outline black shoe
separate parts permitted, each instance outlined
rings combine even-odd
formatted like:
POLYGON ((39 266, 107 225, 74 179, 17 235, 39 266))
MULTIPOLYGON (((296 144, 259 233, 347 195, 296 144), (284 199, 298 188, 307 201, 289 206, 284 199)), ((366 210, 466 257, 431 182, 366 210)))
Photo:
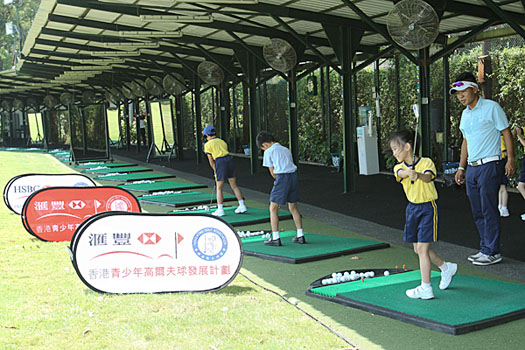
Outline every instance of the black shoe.
POLYGON ((265 245, 270 246, 282 246, 280 238, 274 240, 272 239, 265 241, 264 242, 265 245))
POLYGON ((299 237, 295 236, 292 240, 293 243, 304 244, 306 243, 305 237, 303 236, 299 237))

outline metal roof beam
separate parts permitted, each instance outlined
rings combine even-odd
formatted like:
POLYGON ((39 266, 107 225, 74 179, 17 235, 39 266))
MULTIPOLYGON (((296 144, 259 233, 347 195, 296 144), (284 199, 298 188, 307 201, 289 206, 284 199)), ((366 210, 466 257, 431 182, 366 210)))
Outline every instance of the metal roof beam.
MULTIPOLYGON (((129 15, 133 16, 148 15, 169 15, 173 13, 152 10, 137 6, 130 7, 125 5, 111 6, 107 6, 107 3, 96 2, 80 0, 57 0, 57 3, 84 8, 129 15)), ((284 39, 290 39, 293 37, 288 33, 273 29, 220 21, 215 20, 211 23, 192 23, 192 25, 216 29, 227 30, 266 37, 271 36, 276 37, 280 37, 284 39)), ((327 39, 315 37, 309 37, 312 43, 319 46, 330 46, 327 39)), ((142 29, 139 27, 133 27, 110 24, 114 29, 106 28, 112 30, 132 30, 142 29)), ((90 26, 90 21, 82 20, 84 26, 90 26)), ((50 15, 49 19, 54 21, 54 15, 50 15)))
POLYGON ((353 72, 356 73, 363 69, 380 58, 386 55, 395 50, 395 48, 392 44, 377 54, 370 57, 355 67, 354 66, 353 72))
POLYGON ((319 23, 326 23, 334 25, 345 26, 371 31, 373 28, 365 22, 357 20, 333 15, 329 15, 324 13, 314 12, 282 6, 260 3, 251 5, 241 4, 228 4, 227 7, 237 8, 247 10, 251 10, 258 14, 262 13, 270 15, 274 15, 282 17, 286 17, 319 23))
MULTIPOLYGON (((445 10, 457 14, 476 17, 488 19, 497 19, 502 17, 497 15, 495 11, 487 4, 487 7, 480 6, 476 4, 471 4, 463 2, 455 1, 447 1, 445 10)), ((525 17, 523 14, 509 11, 504 11, 498 8, 505 16, 511 19, 516 23, 521 25, 525 25, 525 17)), ((487 3, 485 0, 482 0, 486 3, 487 3)))
MULTIPOLYGON (((519 25, 523 23, 521 23, 516 20, 519 19, 515 17, 508 13, 504 11, 497 5, 491 0, 483 0, 484 3, 500 18, 506 22, 523 38, 525 38, 525 30, 519 25)), ((521 19, 525 19, 525 16, 521 15, 521 19)))
POLYGON ((435 53, 430 59, 430 64, 431 64, 445 56, 449 55, 456 49, 487 28, 495 24, 498 21, 495 19, 490 19, 478 27, 473 29, 467 34, 459 38, 455 42, 450 45, 446 46, 441 50, 435 53))
MULTIPOLYGON (((111 51, 120 52, 120 50, 112 50, 111 48, 99 47, 88 45, 77 44, 60 41, 56 41, 38 38, 35 40, 35 44, 39 44, 53 46, 62 47, 76 50, 96 52, 101 51, 111 51)), ((168 52, 174 52, 185 55, 201 57, 202 55, 200 51, 192 49, 178 47, 162 46, 162 45, 155 49, 156 50, 168 52)), ((216 60, 227 61, 231 60, 231 56, 227 55, 212 53, 208 53, 214 56, 216 60)), ((170 61, 169 59, 165 59, 165 61, 170 61)), ((153 57, 160 57, 158 56, 150 56, 153 57)), ((141 54, 142 56, 146 54, 141 54)))

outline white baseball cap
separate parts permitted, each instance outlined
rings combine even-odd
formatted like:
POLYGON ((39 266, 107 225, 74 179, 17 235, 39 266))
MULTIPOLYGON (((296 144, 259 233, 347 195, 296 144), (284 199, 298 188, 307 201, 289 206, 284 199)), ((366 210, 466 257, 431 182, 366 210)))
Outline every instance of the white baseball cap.
POLYGON ((478 88, 478 86, 476 83, 469 81, 457 81, 452 84, 452 88, 449 91, 450 96, 458 91, 462 91, 472 87, 473 89, 474 87, 478 88))

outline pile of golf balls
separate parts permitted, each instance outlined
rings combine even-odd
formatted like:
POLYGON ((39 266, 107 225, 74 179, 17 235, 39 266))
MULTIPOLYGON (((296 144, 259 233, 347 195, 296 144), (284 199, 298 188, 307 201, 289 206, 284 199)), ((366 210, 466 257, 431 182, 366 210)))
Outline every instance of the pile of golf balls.
POLYGON ((261 236, 266 239, 269 239, 271 235, 271 233, 270 232, 260 231, 238 231, 237 233, 239 237, 244 238, 248 237, 261 236))
POLYGON ((171 211, 174 212, 182 212, 191 211, 204 210, 209 211, 209 210, 217 208, 217 206, 213 206, 201 205, 196 207, 190 208, 178 209, 171 211))
POLYGON ((374 271, 371 271, 358 273, 352 270, 351 272, 346 271, 344 272, 332 273, 331 278, 322 279, 322 285, 326 285, 352 281, 359 280, 363 278, 370 278, 375 276, 374 271))

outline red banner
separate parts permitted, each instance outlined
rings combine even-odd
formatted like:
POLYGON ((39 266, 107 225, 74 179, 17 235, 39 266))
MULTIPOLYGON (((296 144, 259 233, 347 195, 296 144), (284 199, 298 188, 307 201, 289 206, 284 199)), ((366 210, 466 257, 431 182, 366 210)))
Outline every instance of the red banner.
POLYGON ((75 231, 84 220, 98 213, 114 211, 141 213, 141 209, 138 201, 132 194, 125 190, 117 187, 105 186, 103 187, 60 187, 46 188, 33 193, 25 202, 22 212, 22 219, 24 226, 28 232, 45 241, 70 241, 75 231))

